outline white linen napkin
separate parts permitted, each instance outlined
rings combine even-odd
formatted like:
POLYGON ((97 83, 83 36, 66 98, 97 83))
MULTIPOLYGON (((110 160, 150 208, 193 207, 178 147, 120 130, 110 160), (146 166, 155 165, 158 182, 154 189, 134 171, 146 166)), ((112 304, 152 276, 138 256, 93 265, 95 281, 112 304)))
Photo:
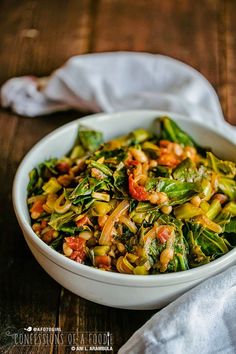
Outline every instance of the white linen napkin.
POLYGON ((102 111, 109 112, 140 108, 145 109, 156 109, 183 114, 193 119, 212 125, 220 130, 224 127, 228 133, 236 139, 236 129, 225 122, 219 101, 213 88, 207 80, 198 72, 186 64, 166 56, 131 52, 111 52, 109 53, 89 54, 72 57, 49 77, 40 79, 32 76, 19 77, 8 80, 1 89, 1 103, 3 107, 9 107, 18 114, 31 117, 71 108, 75 108, 80 110, 97 112, 102 111))
POLYGON ((200 354, 236 354, 236 265, 221 273, 205 281, 180 297, 165 308, 156 314, 137 331, 133 335, 121 348, 117 354, 200 354))

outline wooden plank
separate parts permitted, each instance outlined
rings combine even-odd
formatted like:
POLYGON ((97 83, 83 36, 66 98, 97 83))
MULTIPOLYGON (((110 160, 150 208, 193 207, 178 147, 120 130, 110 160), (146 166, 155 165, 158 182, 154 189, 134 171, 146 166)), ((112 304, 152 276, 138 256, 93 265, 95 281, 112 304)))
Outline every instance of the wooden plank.
MULTIPOLYGON (((81 333, 77 337, 78 341, 77 342, 78 346, 83 346, 87 344, 89 339, 91 338, 90 346, 96 346, 96 333, 105 333, 110 332, 112 340, 113 353, 117 353, 118 350, 122 345, 133 333, 135 329, 140 327, 157 311, 135 311, 116 309, 100 305, 94 303, 78 297, 64 289, 61 295, 61 301, 59 321, 59 327, 63 328, 64 332, 74 333, 77 331, 81 333), (84 344, 81 340, 81 334, 84 334, 84 344), (95 339, 92 338, 93 333, 95 333, 95 339), (91 337, 87 337, 89 333, 91 337)), ((65 347, 61 346, 58 352, 59 354, 70 353, 70 347, 65 347)), ((80 354, 85 354, 88 352, 81 349, 80 354)), ((96 351, 97 354, 102 353, 102 351, 96 351)))
POLYGON ((71 56, 87 52, 89 45, 89 40, 91 24, 90 13, 90 0, 84 0, 80 1, 74 0, 67 1, 47 0, 36 1, 28 0, 21 1, 13 0, 3 0, 1 5, 0 18, 1 40, 0 45, 1 59, 0 84, 9 77, 32 74, 40 76, 47 75, 60 66, 71 56))
POLYGON ((236 5, 235 1, 231 0, 221 1, 221 5, 219 15, 219 52, 220 74, 220 94, 223 107, 227 121, 232 124, 236 126, 236 65, 235 61, 236 49, 236 41, 235 37, 236 29, 236 5))
MULTIPOLYGON (((14 174, 20 161, 27 151, 44 135, 59 126, 79 116, 78 112, 72 111, 34 119, 20 118, 13 114, 2 110, 0 114, 0 144, 1 148, 0 161, 0 225, 1 229, 0 246, 1 251, 0 266, 0 351, 12 353, 50 353, 54 349, 51 341, 47 347, 42 343, 32 343, 28 346, 16 345, 10 336, 5 335, 7 330, 11 333, 17 333, 25 327, 31 326, 42 327, 53 327, 57 325, 57 319, 60 288, 37 264, 27 247, 17 223, 13 210, 11 199, 11 191, 14 174)), ((84 0, 79 2, 75 0, 69 2, 65 0, 60 2, 53 0, 49 2, 44 0, 28 1, 5 0, 1 2, 0 22, 1 26, 0 35, 0 49, 1 53, 0 62, 0 84, 11 76, 28 74, 46 75, 55 69, 71 56, 86 51, 89 44, 89 27, 90 1, 84 0)))
POLYGON ((197 1, 181 0, 161 1, 163 0, 139 0, 135 1, 129 0, 100 0, 94 25, 94 33, 92 50, 100 52, 102 51, 125 50, 145 51, 167 55, 183 61, 191 65, 203 73, 212 84, 217 87, 218 81, 217 42, 218 12, 219 0, 201 0, 197 1))

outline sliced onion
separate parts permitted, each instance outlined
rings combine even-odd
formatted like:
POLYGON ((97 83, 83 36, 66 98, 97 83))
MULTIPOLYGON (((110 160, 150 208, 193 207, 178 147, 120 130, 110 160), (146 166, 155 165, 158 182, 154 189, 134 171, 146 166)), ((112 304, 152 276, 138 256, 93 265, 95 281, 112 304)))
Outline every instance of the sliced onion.
POLYGON ((149 240, 154 240, 156 238, 157 232, 157 228, 156 226, 152 226, 154 227, 150 229, 143 237, 143 242, 145 243, 149 240))
POLYGON ((126 200, 121 201, 119 204, 116 208, 108 218, 104 226, 99 240, 99 244, 102 245, 108 245, 110 244, 111 238, 112 230, 117 219, 123 214, 124 214, 129 207, 129 202, 126 200))
POLYGON ((135 224, 132 220, 127 217, 123 215, 121 215, 119 219, 120 222, 126 225, 131 232, 135 234, 136 234, 137 230, 137 228, 135 224))
POLYGON ((71 207, 71 203, 66 199, 64 194, 63 192, 59 198, 55 201, 54 205, 54 209, 57 213, 62 214, 66 213, 70 208, 71 207))

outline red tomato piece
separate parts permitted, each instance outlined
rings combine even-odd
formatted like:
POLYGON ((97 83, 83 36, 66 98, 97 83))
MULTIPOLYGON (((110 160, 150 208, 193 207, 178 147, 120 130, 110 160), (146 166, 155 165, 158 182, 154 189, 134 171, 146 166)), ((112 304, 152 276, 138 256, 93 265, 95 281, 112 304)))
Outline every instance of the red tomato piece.
POLYGON ((70 237, 66 237, 65 240, 69 247, 74 251, 71 255, 70 258, 80 263, 81 263, 85 260, 86 256, 86 251, 85 246, 86 240, 80 237, 76 237, 72 236, 70 237))
POLYGON ((105 268, 110 267, 111 263, 111 257, 107 255, 104 255, 100 256, 95 256, 95 264, 98 268, 99 267, 105 268))
POLYGON ((160 140, 159 144, 161 148, 162 147, 167 147, 172 143, 170 141, 166 140, 160 140))
POLYGON ((41 223, 41 229, 44 229, 47 225, 47 221, 46 220, 42 220, 41 223))
POLYGON ((161 243, 165 243, 169 238, 173 230, 172 227, 167 226, 169 225, 165 225, 160 227, 159 226, 157 233, 157 237, 161 243))
POLYGON ((148 200, 149 196, 149 193, 145 190, 144 186, 141 186, 136 182, 135 181, 132 174, 130 174, 129 177, 129 192, 132 197, 133 198, 139 201, 143 201, 148 200))
POLYGON ((176 158, 176 156, 172 153, 164 153, 163 155, 162 153, 158 160, 158 164, 166 166, 173 167, 177 166, 180 162, 180 160, 176 158))
POLYGON ((140 163, 136 160, 127 160, 126 163, 127 166, 136 166, 140 163))
POLYGON ((92 225, 92 224, 89 218, 87 218, 89 217, 85 215, 84 217, 76 221, 76 224, 78 227, 86 225, 92 225))
POLYGON ((70 166, 67 162, 63 161, 56 164, 56 169, 61 173, 65 173, 69 171, 70 167, 70 166))
POLYGON ((49 244, 53 239, 54 230, 52 229, 49 230, 45 233, 43 234, 42 239, 45 243, 49 244))
POLYGON ((33 213, 37 213, 42 214, 40 213, 44 212, 43 206, 44 202, 44 200, 37 200, 37 202, 36 200, 30 210, 32 214, 33 213))

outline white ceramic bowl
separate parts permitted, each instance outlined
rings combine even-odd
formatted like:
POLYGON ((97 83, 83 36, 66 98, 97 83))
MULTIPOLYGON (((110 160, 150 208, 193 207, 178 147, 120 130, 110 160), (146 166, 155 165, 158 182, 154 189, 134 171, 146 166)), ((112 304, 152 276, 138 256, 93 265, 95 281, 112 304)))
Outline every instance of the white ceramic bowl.
MULTIPOLYGON (((139 111, 107 114, 97 114, 74 121, 61 127, 45 137, 30 150, 21 163, 16 174, 13 189, 13 200, 16 215, 26 241, 36 259, 46 272, 60 284, 74 293, 82 297, 97 303, 109 306, 128 309, 149 309, 160 308, 175 299, 180 295, 203 280, 222 271, 236 261, 236 249, 232 250, 227 254, 212 262, 194 269, 175 273, 156 275, 140 276, 101 271, 75 262, 55 251, 38 238, 31 228, 29 215, 26 202, 26 192, 29 171, 39 163, 51 157, 59 157, 69 151, 76 136, 78 125, 83 124, 103 132, 106 139, 127 133, 138 127, 148 128, 153 120, 158 116, 165 114, 165 112, 155 111, 139 111)), ((236 146, 220 134, 195 122, 176 114, 169 115, 175 119, 182 128, 192 135, 199 144, 210 146, 214 152, 223 158, 234 159, 236 155, 236 146)))

